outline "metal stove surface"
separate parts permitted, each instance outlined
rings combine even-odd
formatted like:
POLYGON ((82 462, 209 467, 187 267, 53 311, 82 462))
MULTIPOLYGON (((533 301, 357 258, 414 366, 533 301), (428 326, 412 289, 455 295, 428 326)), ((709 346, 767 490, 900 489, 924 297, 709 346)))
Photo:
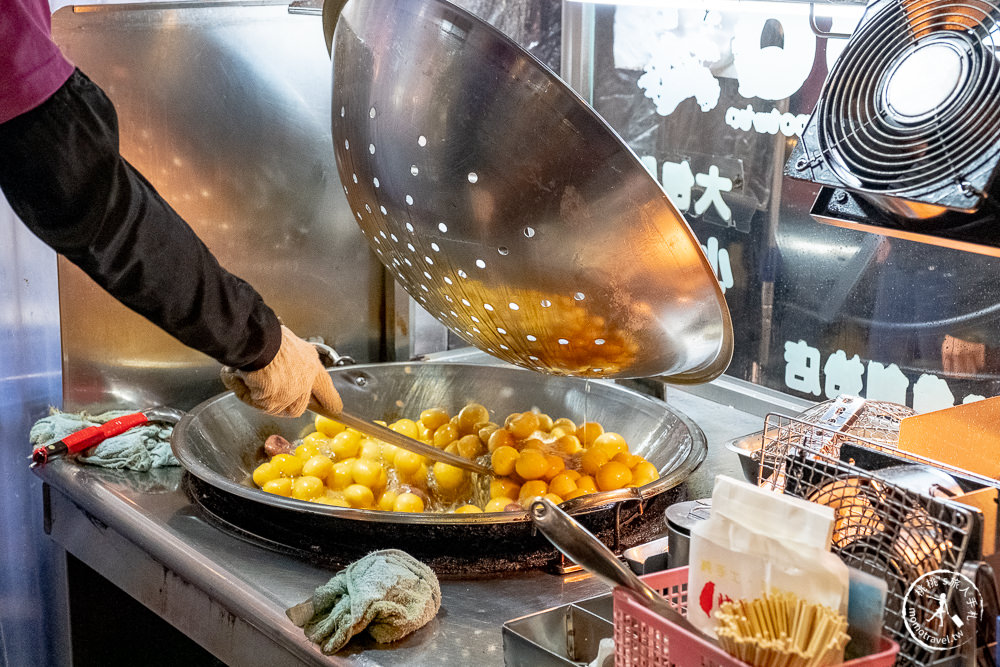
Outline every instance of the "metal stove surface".
POLYGON ((355 664, 370 665, 503 664, 500 626, 510 618, 605 592, 609 589, 588 574, 562 576, 536 571, 479 580, 441 580, 443 609, 431 623, 400 642, 387 646, 357 637, 338 656, 325 656, 284 615, 284 610, 308 598, 314 589, 337 573, 337 568, 259 546, 219 529, 209 522, 181 489, 183 472, 179 467, 150 474, 113 472, 58 460, 37 472, 48 485, 47 524, 52 538, 111 581, 128 592, 229 664, 262 664, 263 655, 287 665, 290 659, 305 664, 355 664))

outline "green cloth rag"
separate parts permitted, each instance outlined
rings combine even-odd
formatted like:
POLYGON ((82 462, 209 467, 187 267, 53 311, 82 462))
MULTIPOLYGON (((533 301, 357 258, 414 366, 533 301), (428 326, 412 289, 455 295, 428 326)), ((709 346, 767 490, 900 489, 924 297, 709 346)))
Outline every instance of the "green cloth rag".
MULTIPOLYGON (((169 424, 152 423, 132 428, 124 433, 104 440, 87 454, 75 457, 81 462, 112 469, 126 469, 146 472, 154 468, 180 465, 171 450, 169 442, 173 427, 169 424)), ((124 410, 110 411, 94 416, 84 412, 78 413, 62 412, 51 407, 49 415, 36 422, 30 430, 29 438, 33 449, 45 445, 88 427, 98 425, 133 412, 124 410)))
POLYGON ((315 590, 312 598, 285 611, 293 623, 303 628, 307 637, 329 655, 337 652, 355 635, 365 630, 378 644, 397 641, 425 625, 437 614, 441 603, 441 594, 437 577, 430 568, 403 551, 390 549, 373 552, 351 564, 315 590))

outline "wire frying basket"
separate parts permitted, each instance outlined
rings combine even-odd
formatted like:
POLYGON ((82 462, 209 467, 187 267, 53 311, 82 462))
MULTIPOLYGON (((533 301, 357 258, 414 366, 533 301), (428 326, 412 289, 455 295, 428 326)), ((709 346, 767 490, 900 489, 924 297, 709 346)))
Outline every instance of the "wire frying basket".
MULTIPOLYGON (((938 571, 961 573, 967 560, 977 558, 978 513, 966 506, 911 490, 879 477, 878 472, 861 469, 849 455, 845 445, 879 449, 882 445, 841 431, 779 414, 766 416, 759 485, 834 508, 835 520, 832 549, 846 564, 884 579, 889 584, 883 630, 900 644, 899 665, 927 665, 958 654, 969 648, 960 638, 939 646, 920 631, 922 627, 936 628, 941 606, 937 598, 912 594, 922 577, 938 571)), ((956 590, 949 590, 948 599, 957 609, 960 602, 956 590)), ((976 627, 966 629, 975 643, 976 627)))
MULTIPOLYGON (((911 408, 904 405, 881 400, 861 399, 855 396, 843 395, 836 399, 818 403, 794 416, 803 421, 823 424, 840 405, 856 401, 860 403, 853 418, 843 430, 856 438, 861 438, 869 442, 878 443, 879 450, 886 451, 895 450, 899 439, 900 423, 903 419, 918 414, 911 408)), ((835 421, 826 425, 833 428, 837 425, 835 421)))

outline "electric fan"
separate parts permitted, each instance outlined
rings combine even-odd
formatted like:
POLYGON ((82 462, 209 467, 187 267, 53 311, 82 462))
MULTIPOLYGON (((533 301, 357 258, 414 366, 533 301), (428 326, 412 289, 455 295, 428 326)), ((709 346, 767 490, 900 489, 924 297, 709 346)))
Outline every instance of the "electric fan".
POLYGON ((998 5, 982 0, 876 0, 868 5, 860 23, 827 77, 812 115, 784 170, 786 175, 823 185, 811 212, 821 222, 1000 256, 1000 233, 994 196, 998 184, 994 178, 1000 158, 1000 64, 997 57, 998 5))

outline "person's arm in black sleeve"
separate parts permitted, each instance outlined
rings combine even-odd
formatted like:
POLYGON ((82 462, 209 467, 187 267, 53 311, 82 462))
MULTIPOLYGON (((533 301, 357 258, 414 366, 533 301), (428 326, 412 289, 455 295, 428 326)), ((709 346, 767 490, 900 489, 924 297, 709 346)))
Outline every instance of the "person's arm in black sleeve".
POLYGON ((263 367, 275 356, 281 340, 277 317, 250 285, 224 270, 188 225, 119 154, 117 116, 111 103, 98 87, 77 71, 61 89, 39 107, 0 126, 0 184, 14 211, 42 240, 79 267, 118 300, 190 346, 230 366, 252 370, 263 367))
POLYGON ((0 125, 0 186, 16 214, 46 243, 74 263, 119 301, 188 345, 211 356, 228 367, 222 378, 246 401, 275 414, 301 414, 310 398, 309 383, 316 381, 313 392, 332 412, 340 411, 339 399, 320 363, 314 349, 282 326, 274 313, 249 284, 225 270, 189 226, 119 153, 117 116, 112 104, 98 87, 77 70, 53 96, 34 109, 0 125))

